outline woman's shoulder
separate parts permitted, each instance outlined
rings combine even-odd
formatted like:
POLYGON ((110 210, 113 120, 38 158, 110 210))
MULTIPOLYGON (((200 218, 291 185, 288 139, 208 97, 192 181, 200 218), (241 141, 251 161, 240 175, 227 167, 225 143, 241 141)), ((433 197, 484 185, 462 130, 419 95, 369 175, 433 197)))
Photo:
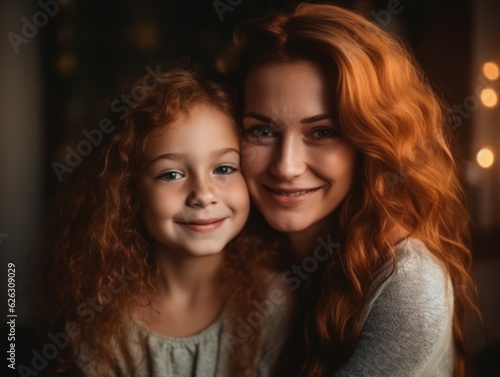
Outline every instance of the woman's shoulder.
POLYGON ((395 260, 390 260, 383 265, 374 275, 372 283, 372 289, 378 289, 383 288, 390 283, 403 283, 411 281, 424 281, 438 283, 437 286, 447 285, 448 276, 444 264, 436 257, 432 254, 423 241, 418 238, 408 237, 399 242, 395 246, 395 260))
POLYGON ((403 253, 399 259, 393 272, 379 287, 375 295, 370 298, 363 321, 363 327, 353 354, 346 364, 334 376, 397 376, 403 371, 408 375, 428 376, 451 375, 453 370, 453 337, 452 328, 453 306, 453 295, 446 285, 446 275, 440 265, 425 253, 420 254, 421 244, 403 246, 403 253), (425 269, 431 268, 431 273, 425 269))
POLYGON ((402 311, 406 307, 410 308, 413 313, 422 311, 424 317, 433 316, 437 319, 443 319, 451 314, 453 310, 453 288, 448 274, 443 264, 434 256, 419 238, 407 238, 396 245, 396 263, 389 262, 377 273, 372 285, 372 291, 369 295, 369 299, 366 306, 366 317, 374 307, 382 305, 397 312, 402 311))
POLYGON ((445 266, 438 258, 434 256, 421 239, 412 237, 408 237, 401 241, 395 245, 396 253, 396 262, 394 266, 394 278, 399 277, 421 279, 431 280, 445 284, 448 277, 445 266))
POLYGON ((351 359, 336 376, 353 375, 365 376, 370 375, 394 375, 402 366, 412 375, 449 375, 453 367, 452 334, 453 302, 453 290, 446 270, 437 258, 433 256, 422 240, 415 238, 408 238, 396 244, 396 261, 386 264, 375 280, 364 311, 363 328, 357 347, 351 359), (389 355, 385 358, 380 358, 379 354, 389 355))

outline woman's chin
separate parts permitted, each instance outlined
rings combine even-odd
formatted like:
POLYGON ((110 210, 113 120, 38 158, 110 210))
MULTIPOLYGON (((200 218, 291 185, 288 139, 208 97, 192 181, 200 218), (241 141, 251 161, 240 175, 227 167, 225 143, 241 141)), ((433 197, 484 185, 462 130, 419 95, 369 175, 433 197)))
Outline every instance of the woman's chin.
POLYGON ((310 224, 307 224, 303 221, 291 221, 291 219, 278 219, 270 217, 265 219, 271 227, 276 230, 280 232, 287 233, 293 233, 300 232, 308 228, 310 224))

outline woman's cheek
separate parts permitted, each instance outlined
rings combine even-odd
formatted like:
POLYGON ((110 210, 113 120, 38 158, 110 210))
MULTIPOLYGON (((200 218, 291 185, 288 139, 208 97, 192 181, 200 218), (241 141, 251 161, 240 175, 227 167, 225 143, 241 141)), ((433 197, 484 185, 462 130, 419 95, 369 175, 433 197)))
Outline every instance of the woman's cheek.
POLYGON ((353 174, 353 170, 355 155, 355 151, 353 147, 343 144, 338 144, 331 148, 322 150, 312 154, 311 156, 314 162, 311 165, 315 167, 317 171, 327 176, 334 176, 334 178, 340 178, 347 175, 349 176, 353 174))
POLYGON ((247 143, 246 146, 242 144, 241 153, 241 158, 242 170, 245 177, 247 181, 264 170, 269 164, 271 157, 271 150, 270 146, 260 145, 255 145, 247 143))
POLYGON ((242 141, 240 150, 242 167, 244 170, 248 169, 250 165, 256 158, 258 154, 258 150, 257 146, 254 145, 247 142, 243 142, 242 141))

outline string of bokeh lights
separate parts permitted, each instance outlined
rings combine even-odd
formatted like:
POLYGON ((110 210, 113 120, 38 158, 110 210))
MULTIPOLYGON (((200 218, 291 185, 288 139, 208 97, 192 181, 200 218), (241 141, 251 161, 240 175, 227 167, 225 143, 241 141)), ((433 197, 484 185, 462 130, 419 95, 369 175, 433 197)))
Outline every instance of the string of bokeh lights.
MULTIPOLYGON (((482 105, 487 109, 491 110, 497 107, 498 103, 498 94, 493 86, 496 83, 495 87, 498 88, 498 82, 500 75, 499 65, 494 62, 489 61, 484 63, 482 68, 482 72, 485 78, 490 81, 492 85, 483 89, 480 94, 480 100, 482 105)), ((484 146, 476 153, 476 160, 479 166, 484 169, 490 168, 495 163, 495 152, 493 147, 489 146, 484 146)))

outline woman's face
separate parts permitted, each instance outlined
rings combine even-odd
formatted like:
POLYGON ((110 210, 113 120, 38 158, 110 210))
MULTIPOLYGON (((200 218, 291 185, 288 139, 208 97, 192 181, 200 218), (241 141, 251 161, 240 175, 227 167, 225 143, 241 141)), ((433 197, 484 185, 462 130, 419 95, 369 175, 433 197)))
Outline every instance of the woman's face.
POLYGON ((352 184, 355 159, 355 148, 340 136, 335 114, 335 82, 321 71, 316 65, 308 62, 298 62, 260 67, 250 72, 246 80, 244 90, 244 110, 243 119, 244 141, 242 147, 242 166, 252 199, 269 224, 278 231, 290 233, 303 231, 322 224, 347 195, 352 184))

